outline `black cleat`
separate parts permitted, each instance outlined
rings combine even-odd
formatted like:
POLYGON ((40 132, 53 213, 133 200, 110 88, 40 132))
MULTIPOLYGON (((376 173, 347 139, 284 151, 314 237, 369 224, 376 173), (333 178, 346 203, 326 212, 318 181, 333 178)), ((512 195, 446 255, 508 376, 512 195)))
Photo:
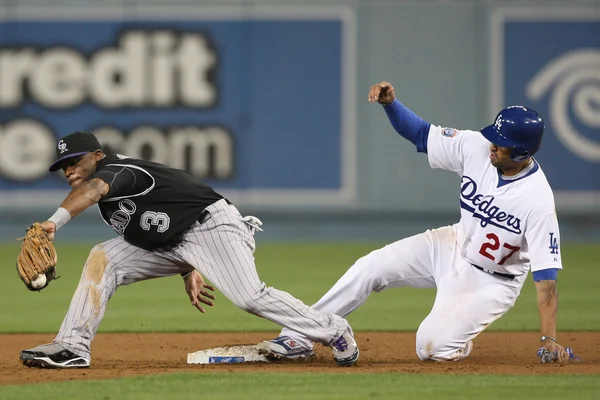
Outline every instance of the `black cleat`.
POLYGON ((32 349, 20 351, 20 359, 24 366, 36 368, 86 368, 90 367, 90 361, 73 353, 57 343, 52 343, 38 346, 32 349))

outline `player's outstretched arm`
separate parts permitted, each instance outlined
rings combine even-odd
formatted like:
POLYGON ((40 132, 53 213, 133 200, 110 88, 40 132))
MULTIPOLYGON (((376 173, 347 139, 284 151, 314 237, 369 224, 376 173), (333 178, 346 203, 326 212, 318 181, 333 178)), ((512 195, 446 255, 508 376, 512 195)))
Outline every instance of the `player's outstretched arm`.
POLYGON ((537 294, 537 300, 540 317, 542 340, 541 346, 551 352, 555 352, 559 361, 563 362, 569 360, 569 355, 565 349, 556 341, 556 324, 558 308, 558 293, 556 280, 540 280, 535 282, 537 294))
POLYGON ((417 151, 427 153, 427 141, 430 127, 429 123, 425 121, 398 101, 395 96, 394 88, 389 82, 383 81, 371 86, 369 93, 369 102, 377 102, 382 104, 390 122, 396 131, 402 136, 413 143, 417 147, 417 151))
POLYGON ((54 235, 58 229, 68 222, 72 218, 78 215, 89 207, 99 202, 109 191, 109 185, 103 180, 98 178, 94 178, 79 186, 73 189, 61 204, 59 208, 49 220, 41 223, 42 227, 47 234, 50 240, 54 240, 54 235))
POLYGON ((109 191, 109 185, 104 180, 97 178, 93 178, 82 185, 72 190, 59 207, 65 208, 71 215, 71 217, 75 217, 89 207, 99 202, 109 191))

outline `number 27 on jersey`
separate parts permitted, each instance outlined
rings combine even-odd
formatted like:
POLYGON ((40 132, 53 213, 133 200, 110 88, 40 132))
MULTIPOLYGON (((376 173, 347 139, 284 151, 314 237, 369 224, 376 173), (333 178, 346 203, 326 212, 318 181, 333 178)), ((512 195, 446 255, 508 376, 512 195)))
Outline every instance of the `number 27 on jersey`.
POLYGON ((507 243, 500 245, 500 241, 497 235, 493 233, 490 233, 486 235, 488 242, 484 242, 479 250, 479 254, 497 263, 497 265, 502 265, 514 254, 521 249, 521 247, 512 245, 507 243), (502 258, 502 253, 504 253, 504 249, 510 250, 502 258), (502 247, 502 250, 498 251, 501 247, 502 247))

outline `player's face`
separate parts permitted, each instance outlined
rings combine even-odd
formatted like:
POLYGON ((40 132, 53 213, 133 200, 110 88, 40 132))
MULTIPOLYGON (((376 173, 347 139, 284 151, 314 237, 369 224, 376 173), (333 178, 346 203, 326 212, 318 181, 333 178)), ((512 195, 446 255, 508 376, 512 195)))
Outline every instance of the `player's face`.
POLYGON ((91 152, 78 157, 73 158, 67 161, 62 165, 62 169, 69 184, 73 188, 77 188, 88 180, 95 171, 97 161, 101 158, 101 152, 91 152))
POLYGON ((512 160, 510 155, 511 149, 509 148, 501 147, 491 143, 490 148, 490 161, 493 166, 502 170, 509 169, 513 168, 516 163, 512 160))

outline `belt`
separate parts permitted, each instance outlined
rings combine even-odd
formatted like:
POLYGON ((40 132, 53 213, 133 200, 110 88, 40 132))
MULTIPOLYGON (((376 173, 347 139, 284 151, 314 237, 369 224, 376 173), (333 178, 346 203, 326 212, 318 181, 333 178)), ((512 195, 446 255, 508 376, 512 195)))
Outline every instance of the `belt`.
POLYGON ((488 270, 481 267, 477 265, 473 264, 470 264, 477 269, 490 274, 499 276, 500 277, 511 280, 515 278, 515 275, 510 274, 506 274, 488 270))
MULTIPOLYGON (((197 217, 197 221, 201 223, 201 224, 205 222, 207 218, 210 214, 205 208, 200 214, 198 218, 197 217)), ((216 201, 224 200, 228 203, 226 204, 232 205, 231 201, 226 198, 223 198, 216 201)))
POLYGON ((208 216, 209 218, 210 214, 208 211, 204 210, 203 210, 199 217, 198 216, 197 220, 200 224, 204 224, 202 223, 206 222, 208 216))

